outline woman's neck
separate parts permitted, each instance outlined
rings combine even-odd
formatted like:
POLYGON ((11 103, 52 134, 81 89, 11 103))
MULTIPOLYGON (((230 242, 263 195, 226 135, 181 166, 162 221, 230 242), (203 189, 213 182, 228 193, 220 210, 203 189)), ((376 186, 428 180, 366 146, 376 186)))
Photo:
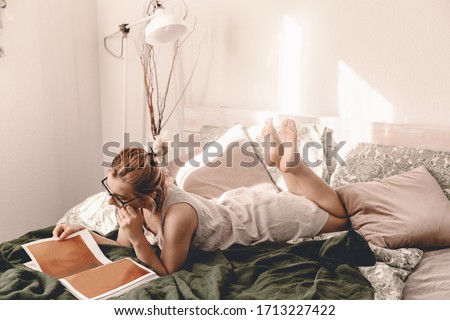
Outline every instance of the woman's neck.
POLYGON ((161 223, 161 214, 157 212, 152 212, 146 209, 143 209, 147 212, 144 212, 144 227, 151 232, 156 235, 159 232, 161 223))

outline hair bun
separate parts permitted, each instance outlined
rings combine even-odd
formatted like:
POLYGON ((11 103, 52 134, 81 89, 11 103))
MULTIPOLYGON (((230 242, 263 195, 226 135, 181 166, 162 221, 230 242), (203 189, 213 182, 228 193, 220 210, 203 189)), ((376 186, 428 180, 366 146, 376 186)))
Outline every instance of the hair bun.
POLYGON ((158 165, 158 161, 157 156, 152 147, 149 146, 150 150, 151 151, 147 153, 147 155, 149 158, 149 164, 154 167, 158 165))
POLYGON ((167 154, 168 150, 168 143, 162 140, 161 136, 157 136, 154 141, 153 143, 153 147, 154 149, 151 148, 154 153, 157 157, 161 157, 167 154))

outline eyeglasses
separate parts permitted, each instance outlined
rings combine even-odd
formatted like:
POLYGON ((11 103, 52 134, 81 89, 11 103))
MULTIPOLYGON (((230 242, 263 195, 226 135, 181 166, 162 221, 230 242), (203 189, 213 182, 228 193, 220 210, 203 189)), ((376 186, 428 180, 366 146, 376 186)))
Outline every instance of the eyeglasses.
POLYGON ((103 187, 108 193, 109 195, 117 205, 121 208, 123 208, 126 204, 131 202, 139 198, 140 197, 137 197, 127 201, 122 201, 119 197, 118 199, 118 195, 115 194, 110 191, 108 186, 106 183, 107 177, 105 177, 101 182, 103 187))

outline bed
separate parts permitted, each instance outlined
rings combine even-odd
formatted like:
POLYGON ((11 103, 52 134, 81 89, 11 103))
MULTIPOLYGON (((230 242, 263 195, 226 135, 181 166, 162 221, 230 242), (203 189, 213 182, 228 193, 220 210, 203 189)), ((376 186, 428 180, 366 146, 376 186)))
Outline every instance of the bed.
MULTIPOLYGON (((450 128, 386 124, 364 123, 332 118, 295 117, 299 133, 299 148, 315 173, 340 192, 341 197, 347 206, 358 212, 352 222, 354 228, 347 231, 297 239, 284 243, 262 243, 248 247, 236 245, 227 250, 210 252, 193 251, 182 270, 135 288, 117 299, 363 299, 450 299, 450 239, 445 235, 450 217, 450 128), (422 202, 431 209, 416 218, 414 208, 408 208, 407 213, 386 222, 374 211, 366 215, 360 213, 371 205, 364 202, 377 196, 381 187, 401 198, 405 188, 389 189, 398 181, 413 181, 409 194, 422 191, 413 189, 422 185, 427 193, 422 202), (365 187, 361 202, 352 203, 354 188, 359 182, 365 187), (423 218, 431 223, 419 231, 423 218), (416 183, 416 176, 422 181, 426 178, 430 184, 416 183)), ((184 109, 183 133, 186 138, 190 133, 199 144, 189 153, 184 150, 175 150, 179 161, 169 161, 167 171, 179 187, 213 200, 224 192, 243 186, 274 193, 286 188, 277 169, 266 167, 262 161, 261 128, 264 118, 272 115, 278 124, 285 115, 241 109, 189 106, 184 109), (204 152, 211 147, 223 149, 222 155, 229 151, 234 164, 228 165, 225 161, 213 168, 204 165, 204 152), (200 165, 192 165, 192 159, 198 160, 200 165), (251 163, 250 167, 236 164, 251 163)), ((75 299, 56 279, 22 265, 30 259, 20 245, 34 240, 50 237, 53 226, 38 230, 33 230, 18 238, 0 244, 0 299, 75 299)), ((115 238, 116 232, 115 209, 107 204, 104 191, 89 197, 64 214, 58 222, 80 223, 106 237, 115 238)), ((101 249, 112 261, 126 256, 137 260, 132 249, 103 245, 101 249)), ((403 211, 400 202, 382 198, 381 203, 400 206, 397 210, 403 211)), ((215 152, 216 160, 221 158, 220 152, 215 152)))

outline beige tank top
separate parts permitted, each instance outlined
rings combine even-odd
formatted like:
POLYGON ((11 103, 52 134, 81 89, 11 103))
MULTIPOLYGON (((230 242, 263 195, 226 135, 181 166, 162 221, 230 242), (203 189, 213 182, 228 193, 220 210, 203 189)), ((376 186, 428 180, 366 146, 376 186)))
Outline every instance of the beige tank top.
POLYGON ((191 247, 207 251, 212 251, 218 249, 225 249, 234 244, 249 245, 267 241, 284 241, 296 239, 300 237, 313 236, 320 232, 328 218, 328 214, 307 198, 286 192, 276 194, 244 188, 239 188, 226 192, 215 202, 182 190, 172 183, 167 190, 167 194, 162 207, 161 228, 157 235, 153 235, 150 231, 146 230, 146 236, 150 243, 157 244, 162 250, 163 244, 163 238, 164 216, 170 206, 179 203, 186 203, 193 207, 198 216, 198 225, 191 243, 191 247))

